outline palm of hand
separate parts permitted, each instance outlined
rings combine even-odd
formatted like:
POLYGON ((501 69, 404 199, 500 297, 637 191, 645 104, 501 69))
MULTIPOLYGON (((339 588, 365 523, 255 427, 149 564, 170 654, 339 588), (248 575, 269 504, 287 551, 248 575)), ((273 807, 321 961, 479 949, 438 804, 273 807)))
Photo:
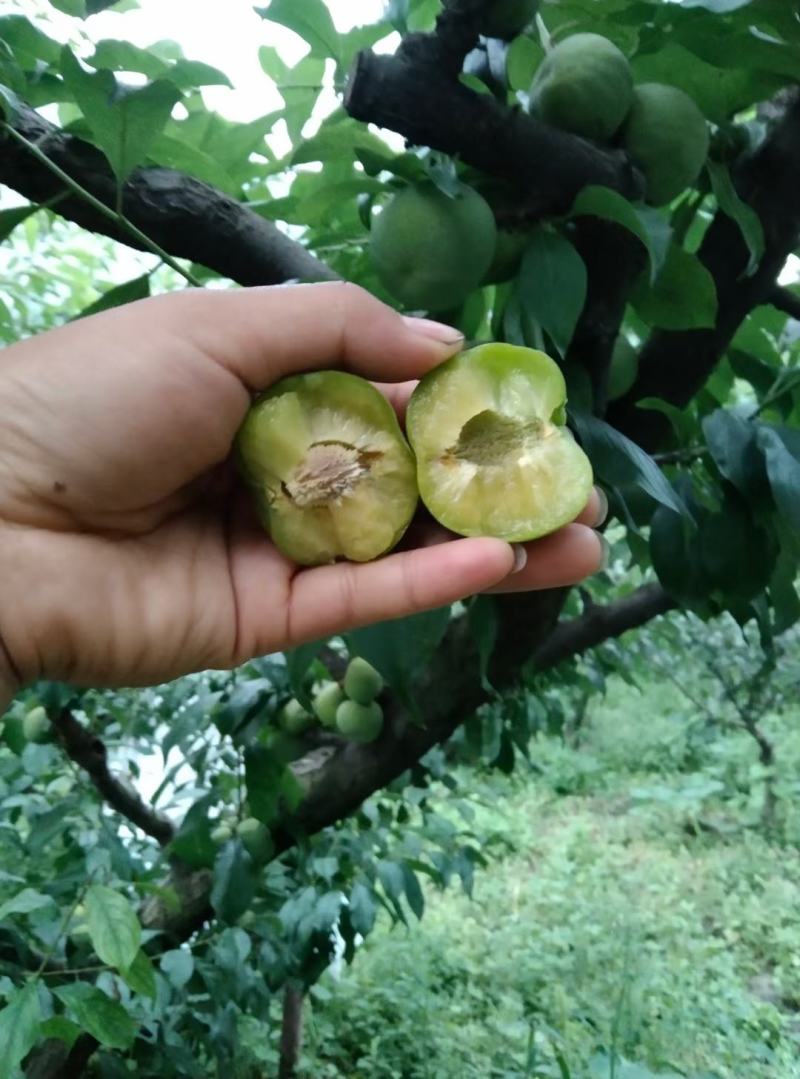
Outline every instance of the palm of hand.
MULTIPOLYGON (((0 652, 7 651, 19 680, 47 677, 94 685, 153 684, 193 670, 222 667, 355 626, 438 606, 504 582, 515 559, 509 545, 494 539, 456 540, 406 551, 363 566, 343 564, 299 571, 270 544, 232 479, 229 452, 253 391, 292 371, 341 364, 365 376, 389 382, 416 378, 458 348, 349 285, 318 286, 172 294, 90 318, 7 349, 0 367, 0 557, 0 652)), ((579 579, 595 569, 600 549, 589 529, 577 524, 536 544, 540 557, 512 580, 515 588, 543 587, 579 579)))

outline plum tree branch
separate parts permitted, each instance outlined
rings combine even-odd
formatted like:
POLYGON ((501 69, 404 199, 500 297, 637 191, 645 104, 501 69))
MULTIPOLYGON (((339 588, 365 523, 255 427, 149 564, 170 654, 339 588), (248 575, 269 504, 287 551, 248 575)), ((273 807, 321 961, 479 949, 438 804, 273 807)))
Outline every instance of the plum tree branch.
POLYGON ((793 319, 800 320, 800 296, 789 289, 776 285, 767 296, 766 301, 777 309, 783 312, 793 319))
MULTIPOLYGON (((279 284, 291 279, 306 281, 333 280, 338 275, 298 243, 242 203, 206 183, 172 169, 151 167, 136 169, 122 188, 122 212, 135 227, 174 257, 189 259, 244 285, 279 284)), ((125 229, 66 188, 63 182, 21 143, 0 135, 0 182, 39 204, 60 196, 56 212, 83 227, 141 250, 148 249, 125 229)), ((64 132, 24 104, 10 123, 14 130, 106 207, 116 206, 116 180, 103 154, 88 143, 64 132)))
POLYGON ((592 604, 580 617, 560 622, 534 654, 533 665, 537 670, 547 670, 604 642, 645 624, 657 616, 678 607, 677 603, 657 584, 648 584, 639 588, 629 595, 605 605, 592 604))
POLYGON ((607 186, 633 199, 643 191, 642 178, 623 151, 601 149, 590 142, 547 125, 516 107, 509 107, 488 94, 477 94, 457 79, 464 50, 473 40, 458 21, 466 18, 460 5, 452 4, 441 17, 435 33, 409 35, 394 55, 378 55, 366 49, 358 54, 350 74, 343 107, 353 118, 392 130, 413 143, 453 155, 490 176, 501 177, 526 190, 525 207, 531 217, 566 212, 581 189, 589 184, 607 186), (454 71, 454 56, 459 62, 454 71))
POLYGON ((60 742, 67 756, 86 772, 97 791, 108 805, 164 847, 174 838, 174 828, 171 822, 146 804, 135 791, 128 788, 109 771, 105 744, 85 728, 75 717, 69 709, 63 711, 55 718, 54 723, 60 742))

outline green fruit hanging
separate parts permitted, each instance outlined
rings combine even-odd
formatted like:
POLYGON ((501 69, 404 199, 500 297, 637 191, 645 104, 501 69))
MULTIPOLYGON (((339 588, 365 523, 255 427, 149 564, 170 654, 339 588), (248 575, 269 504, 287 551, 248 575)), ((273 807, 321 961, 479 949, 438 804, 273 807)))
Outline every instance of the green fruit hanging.
POLYGON ((370 245, 371 258, 379 278, 389 293, 409 309, 439 312, 458 306, 481 282, 491 263, 495 251, 496 231, 494 215, 484 197, 463 183, 452 198, 427 182, 407 187, 393 197, 373 222, 370 245))
POLYGON ((275 545, 289 558, 300 565, 316 565, 342 559, 364 563, 393 549, 411 521, 417 502, 413 457, 393 410, 381 393, 366 380, 338 371, 324 371, 285 378, 261 395, 251 408, 236 439, 242 473, 255 494, 257 510, 275 545))
POLYGON ((629 63, 619 48, 606 38, 592 33, 580 33, 562 40, 548 53, 536 72, 530 93, 530 107, 532 112, 548 124, 599 142, 609 141, 620 128, 631 106, 633 98, 633 79, 629 63))
POLYGON ((237 826, 236 832, 246 850, 257 864, 262 864, 270 860, 274 854, 274 845, 269 831, 265 825, 253 817, 242 820, 237 826))
POLYGON ((313 698, 312 703, 314 712, 321 725, 329 729, 335 727, 337 709, 344 699, 345 695, 343 690, 337 683, 329 682, 320 688, 313 698))
POLYGON ((376 701, 363 705, 353 700, 346 700, 339 707, 337 711, 336 724, 338 731, 347 739, 361 743, 368 743, 373 741, 380 735, 383 725, 383 713, 381 707, 376 701))
POLYGON ((633 104, 622 133, 622 142, 633 161, 641 168, 645 176, 647 201, 656 206, 667 204, 696 181, 707 158, 709 147, 709 130, 703 115, 691 97, 677 87, 649 82, 635 87, 633 104))
POLYGON ((281 727, 288 733, 295 736, 303 734, 315 725, 315 718, 303 706, 297 699, 292 699, 281 709, 279 720, 281 727))
POLYGON ((566 386, 559 365, 540 351, 504 344, 490 344, 474 348, 448 360, 425 376, 413 393, 407 412, 407 432, 417 457, 417 471, 420 494, 429 511, 443 526, 463 536, 493 536, 511 541, 530 540, 549 533, 574 519, 587 503, 593 480, 591 464, 565 425, 566 386))
POLYGON ((348 665, 343 682, 344 690, 347 697, 363 705, 369 705, 381 692, 384 685, 382 676, 374 667, 361 657, 354 657, 348 665))

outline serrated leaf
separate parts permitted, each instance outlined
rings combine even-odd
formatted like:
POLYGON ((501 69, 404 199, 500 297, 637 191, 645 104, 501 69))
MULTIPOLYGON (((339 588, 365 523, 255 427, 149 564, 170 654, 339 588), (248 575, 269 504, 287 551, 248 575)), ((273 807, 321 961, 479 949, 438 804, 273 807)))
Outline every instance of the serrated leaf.
POLYGON ((4 241, 12 232, 16 227, 33 214, 38 212, 42 207, 36 204, 30 204, 20 207, 16 207, 0 211, 0 242, 4 241))
POLYGON ((757 440, 757 426, 727 410, 720 409, 703 419, 702 426, 705 438, 715 463, 721 475, 753 503, 761 502, 766 489, 766 475, 763 455, 757 440))
POLYGON ((106 156, 119 181, 123 181, 135 167, 143 162, 151 145, 162 131, 181 93, 168 79, 159 79, 141 88, 133 89, 120 85, 111 70, 103 70, 93 73, 86 71, 67 46, 63 46, 61 58, 61 71, 65 84, 79 107, 91 130, 93 139, 106 156))
POLYGON ((249 746, 245 752, 245 777, 248 805, 253 816, 264 824, 271 824, 278 814, 280 804, 281 780, 286 767, 279 756, 263 746, 249 746))
POLYGON ((308 689, 304 683, 305 678, 311 665, 319 653, 325 640, 317 640, 284 652, 291 688, 294 695, 309 712, 313 709, 308 689))
POLYGON ((212 798, 207 795, 197 800, 187 812, 170 846, 171 852, 188 865, 194 868, 209 868, 213 865, 218 850, 211 839, 211 825, 208 816, 212 798))
POLYGON ((184 988, 190 980, 194 972, 194 960, 192 954, 188 950, 182 948, 170 950, 162 955, 160 961, 160 969, 174 987, 179 990, 184 988))
POLYGON ((329 10, 322 0, 272 0, 268 7, 257 7, 253 9, 263 18, 278 23, 294 32, 307 42, 313 55, 338 59, 340 54, 340 39, 335 27, 329 10))
POLYGON ((415 873, 407 864, 403 863, 402 870, 404 881, 404 886, 406 899, 410 908, 419 921, 424 914, 425 904, 424 895, 418 879, 415 873))
POLYGON ((53 992, 71 1012, 82 1029, 93 1036, 100 1044, 112 1049, 127 1050, 131 1048, 136 1037, 138 1025, 121 1004, 113 1000, 100 990, 84 982, 76 982, 69 985, 54 988, 53 992))
POLYGON ((650 265, 650 281, 654 281, 664 264, 669 247, 672 231, 667 216, 652 208, 635 206, 616 191, 604 187, 591 185, 582 189, 569 212, 572 217, 584 215, 594 216, 617 223, 639 239, 647 251, 650 265))
POLYGON ((760 425, 757 435, 757 441, 765 456, 767 472, 772 493, 778 510, 792 529, 800 534, 800 462, 790 452, 777 430, 767 425, 760 425))
POLYGON ((468 614, 470 630, 477 644, 479 657, 481 681, 483 687, 488 693, 493 688, 488 678, 489 663, 496 643, 498 628, 498 618, 496 604, 492 596, 484 595, 475 597, 470 604, 468 614))
POLYGON ((134 961, 141 945, 141 927, 135 911, 126 897, 105 885, 91 885, 86 893, 87 924, 92 946, 101 961, 119 970, 127 969, 134 961))
POLYGON ((716 287, 713 277, 697 257, 673 243, 659 273, 652 285, 647 285, 641 277, 631 297, 631 301, 639 317, 651 327, 672 330, 710 328, 715 325, 717 313, 717 298, 716 287))
POLYGON ((541 226, 532 232, 530 240, 524 254, 518 280, 520 301, 523 309, 550 337, 555 347, 562 356, 566 353, 585 302, 587 287, 586 266, 573 245, 562 235, 549 227, 541 226))
POLYGON ((585 413, 573 413, 572 417, 584 448, 591 461, 596 475, 605 483, 612 487, 634 486, 642 490, 659 503, 679 514, 684 514, 686 510, 670 484, 653 459, 635 443, 603 420, 585 413))
POLYGON ((55 904, 53 898, 30 888, 26 888, 0 905, 0 922, 12 914, 28 914, 55 904))
POLYGON ((138 277, 111 288, 90 305, 74 317, 73 321, 141 299, 147 298, 150 294, 150 274, 144 274, 138 277))
POLYGON ((41 1015, 39 999, 35 982, 31 982, 11 996, 7 1004, 0 1012, 0 1079, 15 1079, 18 1067, 37 1040, 41 1015))
POLYGON ((349 910, 351 923, 355 931, 366 937, 371 931, 374 925, 376 917, 376 904, 373 893, 370 888, 358 881, 352 888, 349 898, 349 910))
POLYGON ((86 0, 50 0, 51 5, 61 12, 72 17, 85 18, 87 14, 86 0))
POLYGON ((220 849, 214 866, 213 882, 210 899, 212 907, 222 922, 234 924, 249 908, 255 893, 256 883, 256 873, 253 860, 237 838, 228 842, 220 849))
POLYGON ((762 222, 755 210, 740 197, 734 186, 728 167, 722 163, 709 160, 707 166, 714 194, 720 209, 738 225, 749 251, 749 260, 746 272, 749 275, 755 272, 764 254, 765 240, 762 222))
POLYGON ((132 964, 126 969, 121 971, 123 978, 128 986, 135 992, 150 999, 155 999, 157 990, 155 972, 151 961, 145 952, 139 950, 132 964))

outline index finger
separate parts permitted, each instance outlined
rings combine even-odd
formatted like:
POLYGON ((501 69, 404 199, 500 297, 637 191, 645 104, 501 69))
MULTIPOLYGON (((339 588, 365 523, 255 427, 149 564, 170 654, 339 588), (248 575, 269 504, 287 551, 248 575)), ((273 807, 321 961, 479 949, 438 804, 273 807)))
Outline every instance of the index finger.
POLYGON ((434 321, 403 316, 360 287, 344 282, 323 283, 208 291, 190 290, 163 298, 162 317, 254 390, 259 390, 291 373, 337 366, 376 381, 393 382, 417 379, 462 347, 463 337, 457 330, 434 321))

